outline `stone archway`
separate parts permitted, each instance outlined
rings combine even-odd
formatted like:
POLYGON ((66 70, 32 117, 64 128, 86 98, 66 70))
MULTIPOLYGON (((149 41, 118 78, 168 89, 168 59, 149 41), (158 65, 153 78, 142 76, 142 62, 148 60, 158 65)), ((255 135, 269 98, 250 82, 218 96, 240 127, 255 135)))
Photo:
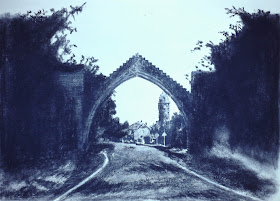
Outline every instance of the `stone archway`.
POLYGON ((115 71, 107 77, 104 83, 97 94, 95 96, 94 104, 86 120, 82 136, 82 143, 79 148, 85 148, 87 144, 91 126, 96 111, 103 101, 111 95, 115 88, 116 88, 121 84, 134 77, 139 77, 151 82, 161 88, 164 92, 170 96, 177 106, 183 116, 186 125, 188 125, 189 120, 189 116, 186 114, 190 114, 190 93, 184 88, 158 68, 153 65, 139 54, 132 57, 125 63, 115 71))

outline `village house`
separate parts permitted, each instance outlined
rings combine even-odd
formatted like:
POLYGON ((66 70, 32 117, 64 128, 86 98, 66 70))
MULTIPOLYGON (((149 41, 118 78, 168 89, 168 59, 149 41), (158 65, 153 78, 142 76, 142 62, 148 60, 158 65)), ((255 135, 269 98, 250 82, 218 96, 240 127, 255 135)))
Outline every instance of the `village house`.
POLYGON ((166 138, 168 137, 168 133, 170 121, 169 108, 170 102, 169 98, 167 94, 163 92, 160 96, 159 99, 158 107, 159 113, 159 120, 152 126, 151 127, 147 126, 147 123, 143 123, 142 121, 139 121, 131 125, 128 130, 128 135, 122 138, 122 142, 126 143, 145 144, 159 144, 166 145, 166 138))

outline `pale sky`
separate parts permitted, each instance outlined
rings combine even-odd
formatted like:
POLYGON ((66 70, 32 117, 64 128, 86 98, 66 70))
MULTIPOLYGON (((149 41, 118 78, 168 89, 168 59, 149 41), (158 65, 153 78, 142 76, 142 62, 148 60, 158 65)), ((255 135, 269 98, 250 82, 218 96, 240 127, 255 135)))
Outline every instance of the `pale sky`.
MULTIPOLYGON (((239 7, 243 7, 250 12, 260 9, 268 10, 274 13, 280 13, 280 0, 192 0, 98 0, 88 1, 83 12, 77 16, 73 24, 78 29, 77 33, 72 34, 69 38, 70 41, 78 46, 74 51, 76 55, 94 56, 98 60, 98 64, 102 73, 108 75, 124 63, 132 56, 137 53, 140 54, 166 73, 189 90, 190 90, 189 82, 185 78, 185 73, 189 74, 194 71, 199 59, 207 52, 205 51, 194 53, 190 51, 195 45, 198 40, 218 42, 224 37, 217 32, 228 30, 229 24, 238 21, 238 18, 229 18, 224 8, 239 7)), ((112 97, 116 100, 117 108, 117 114, 122 122, 128 119, 130 124, 140 120, 151 124, 158 120, 157 102, 162 90, 155 85, 140 78, 134 78, 119 86, 116 90, 116 96, 112 97)), ((52 8, 58 9, 72 5, 81 5, 86 1, 74 0, 0 0, 0 13, 4 13, 9 12, 13 14, 19 12, 24 13, 28 10, 36 11, 43 8, 46 10, 52 8)), ((170 115, 174 112, 178 111, 176 105, 172 101, 170 115)))

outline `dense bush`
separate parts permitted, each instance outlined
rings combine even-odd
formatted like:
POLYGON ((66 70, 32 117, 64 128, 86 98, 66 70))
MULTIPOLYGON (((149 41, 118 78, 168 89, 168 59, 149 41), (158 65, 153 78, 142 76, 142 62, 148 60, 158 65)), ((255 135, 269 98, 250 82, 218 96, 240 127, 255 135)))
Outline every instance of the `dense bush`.
POLYGON ((168 131, 169 135, 167 138, 167 144, 172 147, 185 147, 186 143, 186 134, 184 129, 185 127, 185 123, 182 115, 175 113, 172 117, 170 121, 170 125, 168 131))
POLYGON ((236 25, 229 25, 233 33, 221 32, 227 38, 217 46, 210 42, 205 45, 210 48, 211 52, 210 56, 204 57, 204 63, 212 63, 215 67, 215 72, 211 72, 193 73, 192 84, 193 99, 194 109, 192 123, 192 146, 199 150, 203 148, 212 146, 213 139, 213 135, 218 127, 225 126, 230 130, 230 144, 233 149, 240 149, 245 153, 259 160, 275 164, 278 154, 279 139, 278 130, 278 90, 279 68, 279 16, 271 14, 260 10, 256 13, 251 14, 242 9, 226 9, 231 16, 237 15, 241 18, 242 22, 236 25))
MULTIPOLYGON (((66 9, 62 9, 58 11, 51 9, 48 13, 44 9, 32 14, 30 10, 27 14, 11 16, 9 14, 3 15, 0 19, 0 115, 1 158, 9 165, 14 166, 25 161, 32 161, 39 158, 60 156, 67 152, 76 150, 83 125, 83 120, 89 107, 87 104, 91 98, 92 94, 106 78, 101 74, 97 74, 99 67, 95 64, 97 60, 92 57, 88 58, 83 56, 78 60, 70 50, 77 46, 70 43, 67 39, 67 34, 71 34, 77 30, 71 26, 71 18, 81 12, 84 5, 66 9), (83 74, 81 82, 85 82, 78 86, 73 85, 73 78, 79 74, 83 74), (63 85, 61 82, 62 73, 64 77, 64 82, 69 82, 63 85), (88 84, 84 90, 82 84, 88 84)), ((106 118, 111 119, 114 113, 115 107, 109 106, 101 109, 101 113, 109 113, 96 121, 98 122, 105 121, 106 118)), ((108 103, 113 101, 109 98, 108 103)))

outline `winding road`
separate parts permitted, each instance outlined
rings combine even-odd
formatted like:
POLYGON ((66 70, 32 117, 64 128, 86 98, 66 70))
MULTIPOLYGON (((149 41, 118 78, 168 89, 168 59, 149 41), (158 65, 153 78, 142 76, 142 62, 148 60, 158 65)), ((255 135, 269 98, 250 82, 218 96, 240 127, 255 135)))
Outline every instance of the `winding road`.
POLYGON ((153 147, 130 144, 115 143, 114 152, 107 157, 107 153, 103 152, 104 160, 103 165, 88 177, 62 195, 55 199, 55 201, 64 200, 98 200, 102 201, 113 200, 169 200, 216 200, 228 200, 232 201, 237 200, 261 200, 243 192, 231 189, 214 182, 190 170, 180 161, 168 157, 166 153, 153 147))

